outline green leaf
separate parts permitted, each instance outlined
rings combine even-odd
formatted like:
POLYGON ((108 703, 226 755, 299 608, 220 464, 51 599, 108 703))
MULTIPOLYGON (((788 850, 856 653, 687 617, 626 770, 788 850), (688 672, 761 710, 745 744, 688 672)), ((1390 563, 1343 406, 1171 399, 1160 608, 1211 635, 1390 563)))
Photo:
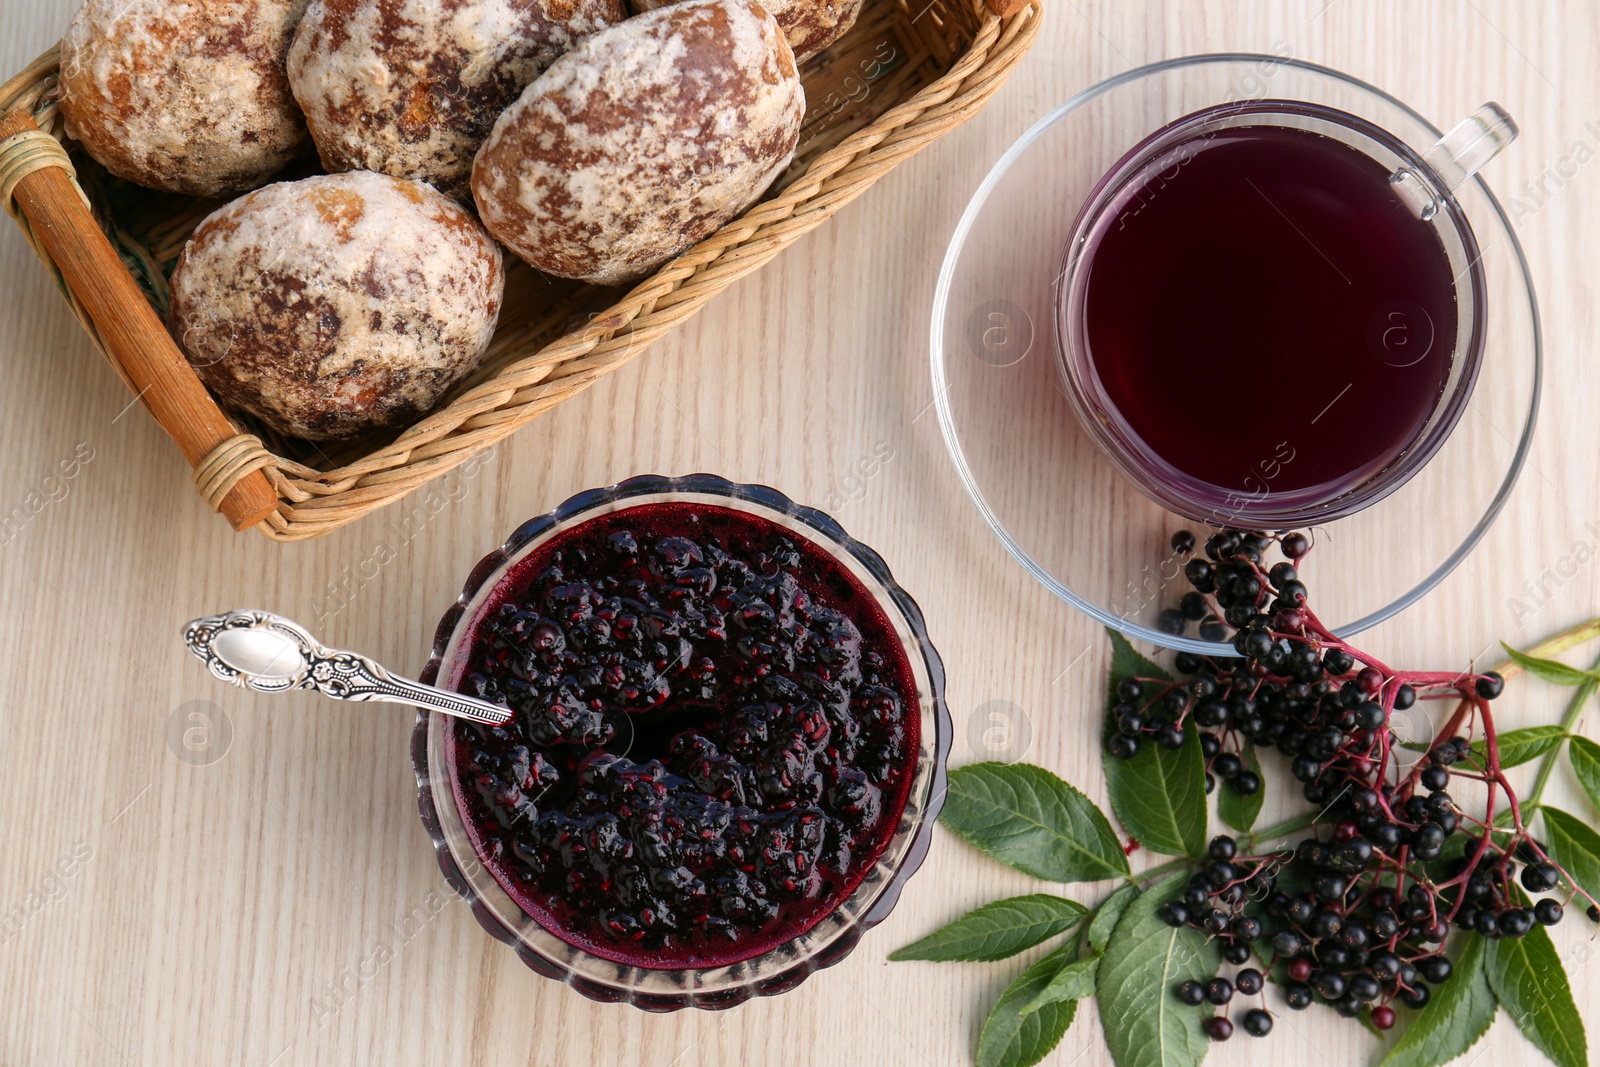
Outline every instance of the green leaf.
POLYGON ((1099 906, 1089 924, 1087 932, 1087 939, 1092 949, 1097 953, 1103 954, 1113 932, 1121 917, 1127 908, 1139 894, 1137 886, 1129 884, 1123 886, 1107 897, 1099 906))
POLYGON ((1098 956, 1090 956, 1072 962, 1061 968, 1042 992, 1020 1010, 1025 1014, 1032 1013, 1049 1004, 1070 1000, 1074 1001, 1094 994, 1096 973, 1100 960, 1098 956))
MULTIPOLYGON (((1563 738, 1567 736, 1566 732, 1560 725, 1543 725, 1504 732, 1497 736, 1497 748, 1502 770, 1528 762, 1543 755, 1560 744, 1563 738)), ((1481 768, 1486 766, 1486 744, 1481 738, 1471 745, 1471 757, 1481 768)))
POLYGON ((1046 956, 1027 969, 1006 988, 985 1021, 979 1040, 976 1059, 978 1067, 1030 1067, 1038 1062, 1057 1045, 1074 1018, 1077 1005, 1076 1000, 1047 1004, 1035 1011, 1024 1013, 1022 1009, 1044 990, 1064 963, 1069 960, 1073 947, 1069 945, 1046 956))
POLYGON ((969 912, 929 935, 890 954, 889 960, 992 961, 1007 958, 1065 931, 1080 922, 1088 910, 1078 902, 1047 894, 1014 897, 990 903, 969 912))
POLYGON ((1514 649, 1502 642, 1511 660, 1529 673, 1551 683, 1564 686, 1575 686, 1597 677, 1595 673, 1570 666, 1555 660, 1533 657, 1514 649))
POLYGON ((1585 737, 1574 736, 1571 741, 1568 755, 1574 774, 1590 800, 1596 807, 1600 809, 1600 745, 1585 737))
POLYGON ((1585 822, 1570 814, 1555 808, 1545 807, 1543 813, 1547 847, 1550 855, 1585 892, 1596 899, 1600 899, 1600 835, 1585 822))
MULTIPOLYGON (((1147 741, 1132 760, 1106 759, 1108 789, 1115 813, 1127 831, 1146 847, 1168 855, 1198 855, 1206 844, 1206 817, 1204 785, 1204 763, 1195 729, 1189 727, 1183 747, 1171 751, 1147 741)), ((1165 671, 1137 652, 1120 633, 1107 628, 1113 652, 1108 691, 1108 707, 1115 702, 1115 688, 1124 678, 1169 679, 1165 671)))
POLYGON ((1097 881, 1129 874, 1128 860, 1106 817, 1087 797, 1052 773, 1034 765, 987 762, 952 770, 941 820, 950 830, 996 860, 1043 879, 1058 882, 1097 881))
POLYGON ((1111 938, 1096 974, 1096 996, 1107 1043, 1116 1067, 1193 1067, 1202 1061, 1211 1043, 1200 1030, 1201 1021, 1212 1009, 1184 1006, 1170 992, 1182 980, 1204 981, 1216 975, 1219 965, 1218 948, 1194 927, 1171 928, 1158 917, 1159 906, 1181 895, 1189 875, 1181 872, 1160 883, 1129 904, 1111 938))
POLYGON ((1207 809, 1204 785, 1204 763, 1197 731, 1192 722, 1185 726, 1185 744, 1173 751, 1147 741, 1132 759, 1106 758, 1105 765, 1108 790, 1116 816, 1129 833, 1145 847, 1166 855, 1199 856, 1206 848, 1207 809))
POLYGON ((1494 1020, 1498 1001, 1489 985, 1484 966, 1484 937, 1473 934, 1465 937, 1450 980, 1437 988, 1429 1002, 1418 1014, 1383 1060, 1380 1067, 1436 1067, 1463 1054, 1485 1034, 1494 1020))
MULTIPOLYGON (((1583 1067, 1588 1062, 1586 1035, 1559 956, 1545 926, 1536 924, 1525 937, 1492 940, 1487 947, 1485 964, 1489 985, 1525 1036, 1559 1067, 1583 1067)), ((1527 903, 1519 889, 1518 896, 1527 903)))
MULTIPOLYGON (((1250 796, 1241 796, 1225 783, 1219 783, 1217 790, 1217 809, 1220 820, 1239 832, 1247 832, 1251 830, 1260 812, 1265 796, 1265 785, 1250 796)), ((1260 776, 1260 767, 1251 744, 1244 742, 1240 754, 1246 767, 1260 776)))
POLYGON ((1283 861, 1276 869, 1277 876, 1276 888, 1280 891, 1292 896, 1303 896, 1312 890, 1313 872, 1305 865, 1292 862, 1294 851, 1292 847, 1285 845, 1273 853, 1283 861))
POLYGON ((1118 682, 1126 678, 1172 680, 1171 676, 1162 668, 1135 650, 1121 633, 1107 626, 1106 630, 1112 646, 1111 682, 1108 692, 1113 695, 1118 682))

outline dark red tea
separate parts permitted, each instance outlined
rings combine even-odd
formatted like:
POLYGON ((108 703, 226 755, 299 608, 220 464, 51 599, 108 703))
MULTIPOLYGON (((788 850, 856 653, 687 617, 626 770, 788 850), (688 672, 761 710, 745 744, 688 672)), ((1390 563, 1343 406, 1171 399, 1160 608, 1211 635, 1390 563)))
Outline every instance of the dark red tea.
POLYGON ((1435 226, 1416 217, 1393 191, 1385 165, 1340 140, 1290 125, 1241 125, 1194 138, 1116 196, 1084 249, 1083 342, 1107 397, 1134 436, 1177 471, 1226 491, 1254 496, 1301 491, 1340 493, 1371 478, 1414 442, 1445 390, 1457 334, 1456 278, 1435 226))

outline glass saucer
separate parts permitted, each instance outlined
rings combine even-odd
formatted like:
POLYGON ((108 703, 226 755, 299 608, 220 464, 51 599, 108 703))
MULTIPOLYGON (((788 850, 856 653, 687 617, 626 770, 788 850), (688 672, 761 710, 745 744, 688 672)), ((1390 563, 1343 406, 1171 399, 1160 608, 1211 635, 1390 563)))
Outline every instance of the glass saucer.
MULTIPOLYGON (((1078 210, 1103 175, 1144 136, 1174 120, 1217 103, 1269 97, 1314 102, 1366 118, 1423 154, 1444 135, 1438 127, 1392 96, 1337 71, 1272 55, 1216 54, 1165 61, 1123 73, 1072 98, 1032 127, 989 172, 959 221, 941 269, 932 313, 931 348, 934 395, 943 434, 961 479, 982 515, 1009 552, 1049 590, 1103 624, 1163 647, 1232 656, 1231 646, 1157 631, 1156 616, 1188 589, 1168 540, 1176 529, 1193 529, 1203 542, 1208 530, 1165 509, 1134 487, 1081 428, 1059 378, 1055 333, 1055 283, 1078 210)), ((1342 635, 1352 635, 1392 617, 1429 592, 1473 550, 1501 511, 1525 462, 1536 420, 1542 373, 1540 330, 1535 295, 1521 247, 1500 204, 1480 177, 1455 192, 1480 246, 1487 304, 1486 341, 1480 375, 1463 417, 1435 457, 1401 489, 1359 513, 1310 528, 1316 547, 1306 564, 1319 615, 1342 635)))

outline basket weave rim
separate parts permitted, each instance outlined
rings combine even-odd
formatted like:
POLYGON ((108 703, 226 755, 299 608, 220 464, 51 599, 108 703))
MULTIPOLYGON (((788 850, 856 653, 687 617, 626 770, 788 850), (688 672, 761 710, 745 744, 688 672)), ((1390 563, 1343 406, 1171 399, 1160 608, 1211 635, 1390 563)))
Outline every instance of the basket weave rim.
MULTIPOLYGON (((358 459, 323 471, 272 453, 256 436, 243 432, 217 446, 195 468, 195 486, 213 508, 242 477, 263 470, 281 500, 277 512, 255 528, 273 540, 290 541, 319 537, 407 494, 504 439, 534 417, 592 385, 696 313, 711 298, 835 214, 901 162, 969 118, 987 103, 1031 45, 1039 29, 1039 0, 1003 17, 993 14, 982 0, 949 0, 964 9, 976 26, 970 41, 937 78, 812 160, 799 178, 656 271, 583 326, 499 368, 495 374, 400 432, 395 439, 358 459)), ((12 151, 36 153, 30 166, 72 165, 62 146, 68 141, 55 101, 60 48, 52 48, 0 87, 0 113, 27 107, 56 148, 45 150, 34 140, 12 151)), ((106 351, 94 324, 39 245, 25 216, 17 220, 96 346, 106 351)), ((9 190, 10 157, 0 145, 0 192, 9 190)))

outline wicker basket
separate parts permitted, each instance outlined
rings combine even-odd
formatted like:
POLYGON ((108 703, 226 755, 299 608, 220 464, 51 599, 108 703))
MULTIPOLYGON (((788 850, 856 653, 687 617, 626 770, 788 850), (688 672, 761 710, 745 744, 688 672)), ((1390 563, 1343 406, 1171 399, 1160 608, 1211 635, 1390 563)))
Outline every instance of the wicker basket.
POLYGON ((158 193, 112 178, 67 140, 55 104, 57 54, 47 53, 0 89, 0 114, 26 125, 28 116, 69 152, 31 131, 0 141, 0 193, 89 333, 194 464, 196 485, 212 507, 280 542, 316 538, 401 498, 507 436, 524 423, 589 386, 684 321, 729 284, 753 271, 862 193, 889 170, 981 109, 1024 55, 1039 27, 1037 0, 1020 6, 972 0, 871 0, 852 32, 801 70, 809 107, 795 164, 758 205, 627 292, 547 278, 510 257, 504 313, 488 355, 480 368, 428 414, 404 430, 320 447, 272 434, 240 412, 224 419, 163 336, 122 339, 122 319, 155 320, 146 308, 130 308, 141 294, 158 316, 166 314, 166 280, 190 231, 219 203, 158 193), (58 199, 65 214, 78 213, 80 230, 93 226, 75 199, 81 195, 116 253, 103 262, 115 274, 117 257, 138 286, 99 294, 104 273, 87 276, 67 262, 72 253, 47 248, 63 221, 18 187, 52 166, 54 182, 73 174, 80 189, 58 199), (178 386, 194 391, 191 401, 210 410, 209 437, 153 399, 178 386), (235 505, 247 484, 259 486, 256 508, 235 505), (163 360, 145 350, 169 349, 163 360))

